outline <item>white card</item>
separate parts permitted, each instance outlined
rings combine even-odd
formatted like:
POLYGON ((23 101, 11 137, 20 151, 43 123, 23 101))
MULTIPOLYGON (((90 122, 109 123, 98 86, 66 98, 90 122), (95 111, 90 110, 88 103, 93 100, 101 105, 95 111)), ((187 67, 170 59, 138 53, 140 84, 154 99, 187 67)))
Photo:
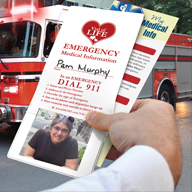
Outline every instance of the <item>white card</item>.
MULTIPOLYGON (((68 12, 64 21, 45 67, 40 81, 35 94, 32 100, 28 110, 9 151, 8 156, 10 158, 73 177, 80 177, 89 173, 93 170, 98 158, 106 133, 104 133, 91 129, 85 121, 85 116, 88 111, 96 110, 102 112, 111 114, 114 109, 115 101, 123 75, 143 18, 143 14, 139 14, 115 12, 104 10, 76 7, 71 7, 68 12), (31 132, 34 132, 33 124, 45 119, 51 121, 59 114, 63 114, 68 120, 71 115, 74 119, 75 125, 72 130, 67 127, 70 136, 77 142, 79 152, 78 157, 84 152, 83 158, 79 159, 77 167, 74 170, 57 165, 44 160, 40 160, 33 154, 36 159, 32 159, 22 155, 22 150, 25 150, 24 154, 28 154, 25 148, 30 137, 31 132), (78 135, 78 129, 81 122, 84 126, 78 135)), ((44 133, 46 128, 40 128, 41 131, 35 130, 36 134, 45 134, 50 134, 49 140, 54 144, 53 131, 57 138, 57 146, 66 141, 58 142, 62 137, 57 136, 60 134, 65 135, 63 127, 56 124, 58 128, 52 127, 50 133, 44 133)), ((63 166, 67 166, 71 162, 73 163, 75 152, 71 153, 67 151, 67 157, 63 166)), ((38 135, 33 140, 34 145, 30 143, 30 147, 35 150, 34 153, 38 152, 38 145, 36 141, 40 136, 38 135)))
MULTIPOLYGON (((170 35, 178 20, 178 18, 160 13, 118 1, 115 1, 109 10, 114 11, 132 12, 134 15, 134 12, 140 13, 144 13, 145 17, 143 21, 129 60, 125 71, 116 100, 115 108, 114 109, 114 113, 123 112, 129 113, 147 79, 157 60, 170 35)), ((98 161, 97 166, 101 166, 112 144, 111 143, 109 136, 108 136, 103 147, 98 161)))

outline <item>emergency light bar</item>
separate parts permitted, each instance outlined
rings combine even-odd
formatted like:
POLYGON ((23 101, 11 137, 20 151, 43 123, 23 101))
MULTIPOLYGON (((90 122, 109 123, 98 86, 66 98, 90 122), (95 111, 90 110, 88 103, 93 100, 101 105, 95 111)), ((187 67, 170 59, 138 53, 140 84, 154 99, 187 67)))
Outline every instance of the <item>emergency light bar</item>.
POLYGON ((38 13, 36 12, 38 12, 34 5, 25 5, 23 6, 15 7, 14 6, 10 12, 12 15, 21 14, 31 12, 35 13, 34 12, 38 13))

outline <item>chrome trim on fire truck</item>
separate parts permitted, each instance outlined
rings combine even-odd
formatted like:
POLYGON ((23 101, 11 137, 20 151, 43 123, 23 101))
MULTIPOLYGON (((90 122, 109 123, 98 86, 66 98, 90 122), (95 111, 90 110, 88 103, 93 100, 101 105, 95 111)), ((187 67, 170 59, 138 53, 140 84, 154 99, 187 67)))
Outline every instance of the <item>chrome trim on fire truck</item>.
POLYGON ((168 78, 164 78, 159 84, 156 94, 156 98, 158 101, 158 97, 161 86, 164 82, 166 80, 168 80, 172 83, 170 79, 168 78))
POLYGON ((10 118, 5 120, 0 121, 3 122, 22 122, 24 116, 28 108, 28 106, 14 105, 2 104, 4 105, 0 105, 0 107, 3 107, 7 109, 9 108, 10 110, 10 118))
POLYGON ((24 79, 22 80, 31 79, 35 79, 36 77, 40 77, 42 75, 23 75, 18 78, 20 79, 24 79))
MULTIPOLYGON (((191 49, 191 47, 181 46, 183 45, 178 45, 176 46, 180 48, 191 49)), ((174 45, 167 45, 167 43, 165 47, 174 47, 174 45)))
POLYGON ((183 36, 181 37, 186 36, 191 37, 191 35, 183 34, 175 33, 171 33, 174 35, 183 36))
MULTIPOLYGON (((17 76, 18 78, 19 83, 20 82, 24 81, 25 82, 38 82, 40 80, 41 74, 37 74, 39 75, 19 75, 17 76)), ((3 81, 3 77, 8 75, 1 75, 1 81, 3 81)))

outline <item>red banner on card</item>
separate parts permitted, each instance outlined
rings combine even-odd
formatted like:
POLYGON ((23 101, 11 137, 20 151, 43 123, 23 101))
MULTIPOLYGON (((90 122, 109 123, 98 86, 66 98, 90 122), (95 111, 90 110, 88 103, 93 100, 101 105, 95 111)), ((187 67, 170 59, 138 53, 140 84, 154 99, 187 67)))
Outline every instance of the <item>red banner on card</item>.
POLYGON ((124 73, 123 80, 130 82, 134 84, 139 84, 140 80, 140 78, 134 76, 124 73))
POLYGON ((126 105, 127 105, 129 101, 129 99, 125 97, 118 95, 117 94, 116 101, 117 102, 121 104, 126 105))
POLYGON ((135 43, 134 47, 132 48, 135 50, 140 51, 147 54, 152 55, 154 55, 156 51, 156 50, 142 45, 138 44, 135 43))

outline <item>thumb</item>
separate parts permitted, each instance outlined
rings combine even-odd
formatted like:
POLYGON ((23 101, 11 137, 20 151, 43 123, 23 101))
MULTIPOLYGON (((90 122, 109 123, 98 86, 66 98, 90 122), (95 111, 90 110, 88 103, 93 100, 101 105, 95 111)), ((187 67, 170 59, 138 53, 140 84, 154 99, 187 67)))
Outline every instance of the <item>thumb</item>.
POLYGON ((94 128, 100 131, 109 131, 109 129, 113 121, 112 120, 112 115, 108 114, 104 114, 99 112, 93 111, 91 111, 87 113, 86 118, 86 119, 89 124, 90 125, 94 128))

